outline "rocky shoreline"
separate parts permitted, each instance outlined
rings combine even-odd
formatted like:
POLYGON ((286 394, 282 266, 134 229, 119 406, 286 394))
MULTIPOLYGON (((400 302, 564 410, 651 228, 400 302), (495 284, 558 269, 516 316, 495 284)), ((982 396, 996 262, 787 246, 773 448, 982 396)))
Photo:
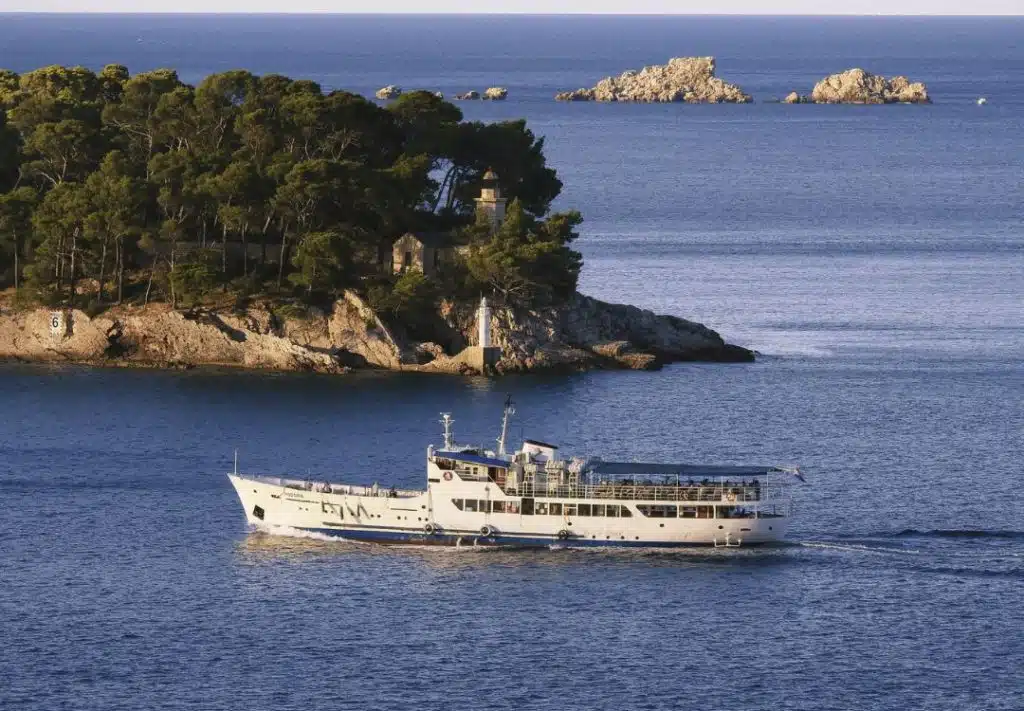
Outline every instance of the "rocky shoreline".
MULTIPOLYGON (((472 375, 480 372, 466 354, 474 344, 476 326, 474 309, 449 307, 443 315, 454 335, 447 349, 436 343, 408 341, 389 329, 357 295, 347 292, 328 313, 314 310, 300 317, 287 316, 259 304, 240 311, 176 310, 165 304, 115 307, 91 318, 81 310, 56 311, 44 308, 22 310, 0 309, 0 359, 28 362, 82 363, 91 365, 178 368, 225 366, 254 369, 340 373, 359 368, 472 375), (59 328, 54 325, 54 315, 59 315, 59 328)), ((752 351, 726 343, 717 333, 698 323, 576 294, 564 308, 514 314, 509 308, 494 308, 492 319, 493 344, 501 348, 501 356, 491 373, 551 371, 566 372, 605 368, 650 370, 675 361, 753 362, 752 351)))

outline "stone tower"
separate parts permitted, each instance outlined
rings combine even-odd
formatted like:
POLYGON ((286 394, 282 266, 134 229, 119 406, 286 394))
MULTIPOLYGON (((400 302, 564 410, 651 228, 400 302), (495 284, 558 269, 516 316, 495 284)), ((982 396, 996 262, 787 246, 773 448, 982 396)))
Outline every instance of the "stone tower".
POLYGON ((492 232, 496 232, 504 221, 506 210, 507 199, 501 196, 501 192, 498 182, 498 176, 489 168, 483 177, 483 184, 480 197, 475 198, 477 206, 477 214, 486 216, 487 220, 491 226, 492 232))

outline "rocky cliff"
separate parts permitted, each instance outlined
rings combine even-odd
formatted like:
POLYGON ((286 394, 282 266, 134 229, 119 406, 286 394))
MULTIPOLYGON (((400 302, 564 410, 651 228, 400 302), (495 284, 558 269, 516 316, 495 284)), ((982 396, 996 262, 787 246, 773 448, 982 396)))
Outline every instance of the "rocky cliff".
MULTIPOLYGON (((178 311, 161 304, 144 307, 117 307, 92 318, 80 310, 58 312, 63 323, 55 330, 51 309, 20 310, 0 309, 0 358, 28 361, 82 362, 91 364, 178 367, 213 365, 263 369, 341 372, 356 367, 434 372, 475 373, 464 352, 450 353, 437 344, 409 342, 395 335, 360 298, 350 293, 334 304, 330 313, 313 310, 301 316, 286 316, 258 305, 236 313, 199 310, 178 311)), ((750 351, 726 344, 718 334, 697 323, 628 306, 610 304, 577 294, 566 307, 544 311, 516 313, 509 309, 495 309, 491 322, 495 342, 503 351, 495 371, 576 370, 603 367, 651 369, 675 360, 753 361, 750 351)), ((450 306, 443 315, 462 345, 473 345, 476 331, 475 310, 450 306)))
POLYGON ((876 75, 859 68, 854 68, 841 73, 830 75, 817 83, 809 97, 800 96, 795 91, 785 98, 785 103, 816 103, 835 104, 839 103, 860 104, 918 103, 931 103, 926 86, 919 82, 911 83, 905 76, 898 76, 888 79, 884 76, 876 75))
POLYGON ((749 103, 753 99, 737 86, 715 77, 715 61, 713 57, 671 58, 667 64, 644 67, 641 71, 627 71, 617 77, 607 77, 592 88, 563 92, 556 95, 556 100, 567 101, 606 101, 716 103, 749 103))

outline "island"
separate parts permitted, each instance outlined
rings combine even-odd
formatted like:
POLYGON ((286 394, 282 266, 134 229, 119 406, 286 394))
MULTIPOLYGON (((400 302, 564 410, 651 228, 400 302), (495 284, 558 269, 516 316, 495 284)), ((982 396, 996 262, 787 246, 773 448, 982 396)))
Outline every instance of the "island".
POLYGON ((193 88, 169 68, 131 75, 125 67, 111 64, 98 73, 81 67, 47 67, 23 74, 0 70, 0 350, 3 359, 168 367, 216 365, 339 373, 357 367, 456 373, 574 370, 605 367, 651 369, 676 360, 751 361, 754 355, 698 323, 592 299, 576 290, 583 258, 573 247, 583 217, 575 211, 550 210, 563 185, 544 157, 543 142, 521 120, 492 123, 465 121, 459 108, 427 91, 405 91, 385 105, 346 91, 325 92, 314 82, 238 70, 211 75, 193 88))
POLYGON ((606 77, 592 87, 556 93, 555 99, 561 101, 640 102, 731 103, 750 103, 753 99, 736 85, 728 83, 715 76, 715 57, 680 57, 671 59, 664 65, 647 66, 639 71, 627 71, 616 77, 606 77))
POLYGON ((884 76, 876 75, 859 68, 854 68, 824 78, 816 84, 809 96, 801 95, 797 92, 792 92, 783 99, 783 103, 853 104, 888 104, 895 103, 924 104, 931 103, 931 99, 924 84, 920 82, 910 82, 906 76, 898 76, 888 79, 884 76))

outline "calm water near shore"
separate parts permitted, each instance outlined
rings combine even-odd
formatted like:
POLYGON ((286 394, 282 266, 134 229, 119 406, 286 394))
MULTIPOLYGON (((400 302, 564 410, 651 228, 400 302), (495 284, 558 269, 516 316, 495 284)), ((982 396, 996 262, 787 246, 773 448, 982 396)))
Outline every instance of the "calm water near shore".
POLYGON ((547 153, 566 185, 560 205, 583 210, 584 292, 697 319, 764 355, 753 365, 676 364, 659 373, 612 372, 483 380, 367 373, 341 377, 208 371, 164 372, 0 365, 0 709, 215 709, 442 708, 1019 709, 1024 695, 1021 590, 1024 579, 1024 314, 1024 21, 1007 19, 166 17, 2 16, 0 64, 21 71, 52 63, 126 63, 133 71, 176 65, 187 82, 230 67, 275 71, 367 93, 387 83, 456 91, 504 84, 509 102, 461 104, 468 117, 483 120, 523 116, 547 139, 547 153), (506 392, 519 403, 515 432, 598 454, 700 461, 798 463, 807 471, 789 544, 773 549, 684 553, 387 549, 249 534, 225 476, 237 447, 245 470, 420 486, 426 445, 438 439, 437 413, 452 410, 461 439, 493 440, 506 392), (937 103, 926 107, 556 105, 551 94, 674 55, 717 55, 719 74, 762 99, 809 87, 823 75, 857 65, 926 82, 937 103))

